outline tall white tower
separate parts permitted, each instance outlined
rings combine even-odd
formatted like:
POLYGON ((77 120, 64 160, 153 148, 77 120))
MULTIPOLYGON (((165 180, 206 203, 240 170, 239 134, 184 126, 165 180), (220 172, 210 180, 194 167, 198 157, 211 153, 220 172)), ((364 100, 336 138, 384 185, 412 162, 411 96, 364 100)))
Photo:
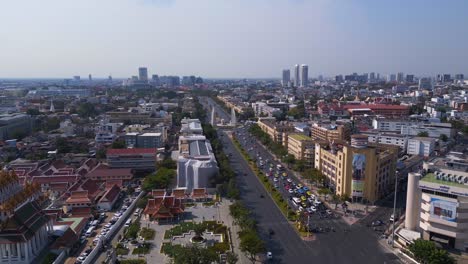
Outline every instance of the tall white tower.
POLYGON ((211 119, 210 121, 212 122, 210 122, 212 126, 215 126, 215 109, 213 105, 211 115, 211 119))
POLYGON ((295 87, 299 87, 300 83, 300 77, 299 66, 297 63, 294 67, 294 85, 295 87))
POLYGON ((49 111, 51 112, 55 112, 55 108, 53 102, 53 100, 51 100, 51 103, 49 111))
POLYGON ((232 126, 236 126, 237 121, 236 120, 236 113, 234 109, 235 108, 231 108, 231 124, 232 126))

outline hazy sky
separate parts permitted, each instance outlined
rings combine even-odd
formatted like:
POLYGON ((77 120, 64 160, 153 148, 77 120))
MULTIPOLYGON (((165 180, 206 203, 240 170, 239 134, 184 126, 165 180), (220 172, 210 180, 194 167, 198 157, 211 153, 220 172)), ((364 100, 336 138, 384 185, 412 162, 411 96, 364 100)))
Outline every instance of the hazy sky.
POLYGON ((70 77, 74 75, 103 77, 111 74, 115 77, 127 77, 137 74, 138 66, 147 66, 150 74, 199 75, 207 77, 280 77, 282 68, 291 68, 295 64, 309 64, 309 76, 357 72, 379 72, 383 74, 400 71, 417 74, 450 73, 468 73, 468 0, 208 0, 0 0, 0 77, 70 77))

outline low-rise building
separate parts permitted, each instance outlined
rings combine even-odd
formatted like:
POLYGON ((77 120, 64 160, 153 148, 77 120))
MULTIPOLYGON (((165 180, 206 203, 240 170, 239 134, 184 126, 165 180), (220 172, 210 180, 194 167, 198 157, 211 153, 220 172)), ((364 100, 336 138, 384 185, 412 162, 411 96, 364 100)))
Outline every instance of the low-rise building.
POLYGON ((340 124, 334 123, 314 123, 311 128, 311 136, 313 139, 317 139, 330 142, 337 141, 341 141, 348 140, 351 134, 351 129, 349 125, 340 124))
POLYGON ((0 115, 0 140, 6 140, 14 138, 20 136, 27 136, 31 133, 32 129, 32 120, 29 115, 16 113, 14 114, 4 114, 0 115))
POLYGON ((146 133, 137 133, 134 132, 130 133, 125 133, 124 137, 126 144, 127 147, 138 148, 159 148, 164 146, 164 141, 163 134, 161 133, 150 132, 146 133))
POLYGON ((268 134, 273 141, 282 145, 284 133, 293 132, 294 130, 294 125, 293 127, 290 123, 284 122, 277 122, 276 123, 275 118, 259 118, 257 125, 258 123, 258 125, 262 130, 263 131, 268 134))
POLYGON ((135 148, 133 149, 108 149, 107 154, 107 162, 110 168, 129 168, 137 170, 155 170, 156 158, 156 148, 135 148))
POLYGON ((404 135, 396 134, 384 133, 368 132, 363 133, 363 134, 368 136, 368 141, 371 143, 376 143, 397 146, 401 148, 403 152, 406 152, 407 148, 408 140, 409 137, 404 135))
POLYGON ((407 154, 413 155, 417 155, 427 157, 431 156, 433 154, 435 147, 435 139, 426 137, 415 137, 409 139, 408 142, 407 154))
POLYGON ((394 119, 378 118, 374 118, 372 122, 372 125, 374 129, 385 132, 396 132, 401 133, 401 130, 403 126, 408 126, 413 124, 414 122, 410 120, 394 119))
POLYGON ((453 126, 449 123, 431 123, 427 124, 423 124, 405 125, 401 127, 401 135, 417 136, 421 134, 422 133, 427 133, 428 137, 434 138, 438 138, 442 135, 444 135, 448 137, 448 138, 453 137, 454 137, 456 132, 452 127, 453 126))
POLYGON ((313 140, 309 137, 302 134, 296 133, 288 134, 287 141, 287 145, 288 153, 294 156, 298 160, 304 160, 308 166, 313 167, 314 159, 315 148, 315 144, 313 140))

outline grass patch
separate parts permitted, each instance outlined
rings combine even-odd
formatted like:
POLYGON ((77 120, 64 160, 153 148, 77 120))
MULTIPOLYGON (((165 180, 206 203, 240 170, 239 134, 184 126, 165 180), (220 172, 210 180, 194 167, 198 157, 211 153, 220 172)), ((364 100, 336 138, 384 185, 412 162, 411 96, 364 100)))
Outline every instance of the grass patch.
POLYGON ((145 228, 142 228, 140 232, 140 236, 143 237, 144 240, 152 240, 155 236, 156 231, 154 229, 143 227, 145 228))
POLYGON ((132 240, 137 238, 138 233, 140 229, 140 225, 139 221, 136 221, 130 225, 127 229, 124 235, 124 238, 127 239, 132 240))
POLYGON ((148 254, 150 252, 152 244, 146 242, 142 244, 134 249, 132 253, 133 255, 148 254))
POLYGON ((119 243, 118 245, 117 243, 116 250, 116 254, 119 255, 128 255, 129 251, 129 249, 125 248, 123 245, 119 243))

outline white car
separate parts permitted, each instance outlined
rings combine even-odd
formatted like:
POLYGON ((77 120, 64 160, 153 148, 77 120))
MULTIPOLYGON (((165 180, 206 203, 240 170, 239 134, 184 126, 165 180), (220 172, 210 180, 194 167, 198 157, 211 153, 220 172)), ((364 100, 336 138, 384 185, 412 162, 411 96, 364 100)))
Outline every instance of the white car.
POLYGON ((332 211, 328 209, 327 208, 326 213, 329 215, 333 214, 332 213, 332 211))
POLYGON ((272 259, 273 257, 272 252, 267 252, 266 257, 267 255, 267 259, 272 259))
POLYGON ((292 181, 291 177, 290 179, 289 177, 287 180, 288 183, 291 183, 292 181))
POLYGON ((274 178, 274 182, 278 182, 278 178, 274 178))
POLYGON ((315 206, 311 206, 310 209, 311 211, 316 212, 317 210, 315 206))
POLYGON ((316 199, 313 203, 315 204, 313 205, 317 205, 316 206, 321 204, 321 201, 317 200, 316 199))
POLYGON ((310 197, 306 199, 311 203, 314 203, 315 199, 314 199, 310 197))
POLYGON ((301 206, 299 206, 298 209, 300 212, 304 211, 304 208, 301 206))
POLYGON ((82 262, 87 258, 85 257, 81 256, 77 258, 77 260, 82 262))
POLYGON ((293 192, 295 191, 291 188, 287 191, 291 194, 295 193, 293 192))

